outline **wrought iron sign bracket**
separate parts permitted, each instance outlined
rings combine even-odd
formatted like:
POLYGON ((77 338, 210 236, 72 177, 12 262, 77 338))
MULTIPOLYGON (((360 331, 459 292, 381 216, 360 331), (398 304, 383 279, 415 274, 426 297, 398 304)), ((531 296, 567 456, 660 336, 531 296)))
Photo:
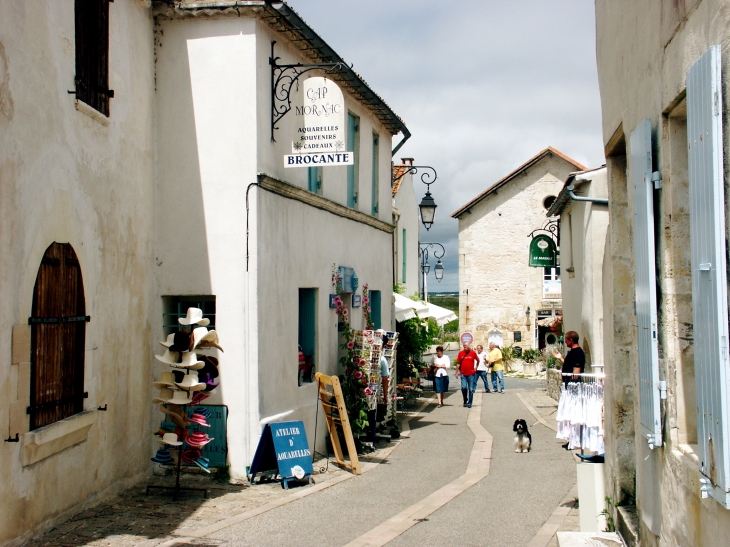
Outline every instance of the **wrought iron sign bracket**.
POLYGON ((276 142, 274 130, 278 129, 277 124, 292 108, 291 103, 291 91, 294 84, 298 85, 299 79, 303 74, 316 69, 321 69, 327 74, 341 70, 353 68, 342 62, 305 64, 300 63, 294 64, 279 64, 280 57, 275 56, 274 50, 276 41, 271 41, 271 54, 269 61, 271 68, 271 85, 272 89, 271 102, 271 141, 276 142))
POLYGON ((543 233, 549 235, 557 244, 559 241, 559 220, 549 220, 543 227, 534 230, 528 234, 527 238, 533 238, 536 234, 543 233))
POLYGON ((436 181, 437 177, 436 171, 433 167, 427 166, 407 166, 407 169, 397 176, 393 177, 391 182, 393 186, 406 175, 410 173, 415 176, 419 173, 419 169, 425 171, 421 173, 421 182, 427 185, 427 191, 430 195, 430 185, 436 181))

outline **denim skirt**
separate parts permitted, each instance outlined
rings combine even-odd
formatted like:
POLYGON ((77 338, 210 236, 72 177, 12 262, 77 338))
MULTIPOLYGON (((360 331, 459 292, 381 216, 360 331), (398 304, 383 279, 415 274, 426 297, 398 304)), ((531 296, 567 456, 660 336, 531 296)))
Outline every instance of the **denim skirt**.
POLYGON ((434 377, 434 388, 436 393, 443 393, 448 391, 449 380, 449 376, 434 377))

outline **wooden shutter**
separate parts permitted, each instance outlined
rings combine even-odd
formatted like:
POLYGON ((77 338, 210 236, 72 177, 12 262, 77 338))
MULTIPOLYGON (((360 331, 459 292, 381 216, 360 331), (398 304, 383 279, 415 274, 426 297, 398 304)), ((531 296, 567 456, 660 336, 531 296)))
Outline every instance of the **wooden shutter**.
POLYGON ((379 209, 379 135, 374 133, 372 141, 372 194, 371 198, 372 206, 372 215, 377 216, 379 209))
POLYGON ((34 290, 31 323, 32 352, 31 357, 31 399, 29 409, 31 430, 58 421, 83 410, 84 387, 85 326, 88 319, 85 315, 85 300, 81 270, 76 254, 70 244, 53 243, 46 251, 40 265, 34 290))
POLYGON ((655 245, 653 201, 651 129, 650 120, 644 119, 630 135, 630 177, 633 190, 633 232, 635 269, 636 311, 638 327, 638 348, 640 417, 642 436, 647 439, 650 448, 661 446, 662 442, 658 361, 655 245))
POLYGON ((113 96, 113 91, 108 89, 109 10, 109 0, 75 0, 75 33, 76 55, 76 98, 109 117, 109 98, 113 96))
POLYGON ((347 150, 353 152, 354 164, 347 166, 347 203, 348 207, 354 208, 358 201, 358 175, 357 171, 359 168, 359 140, 358 136, 359 128, 359 118, 348 112, 347 143, 347 150))
POLYGON ((728 405, 729 382, 728 359, 728 314, 727 293, 724 178, 723 163, 721 58, 720 46, 712 46, 687 72, 687 120, 692 281, 694 336, 694 360, 697 409, 697 426, 701 474, 713 486, 705 490, 730 509, 730 431, 730 409, 728 405))

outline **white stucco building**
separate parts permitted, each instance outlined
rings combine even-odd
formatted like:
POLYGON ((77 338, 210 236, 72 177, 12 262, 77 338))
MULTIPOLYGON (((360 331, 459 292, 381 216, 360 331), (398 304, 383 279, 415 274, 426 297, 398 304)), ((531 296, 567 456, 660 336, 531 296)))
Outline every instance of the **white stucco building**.
MULTIPOLYGON (((560 222, 559 238, 561 277, 563 332, 574 331, 580 335, 580 344, 585 352, 587 365, 604 365, 604 324, 603 301, 603 279, 604 253, 609 220, 606 201, 607 190, 606 167, 571 173, 545 216, 549 218, 557 217, 560 222)), ((593 372, 588 367, 586 372, 593 372)), ((599 367, 595 372, 602 372, 599 367)))
POLYGON ((395 227, 394 264, 395 274, 394 285, 403 285, 405 295, 409 297, 419 292, 420 280, 419 242, 420 218, 418 203, 413 184, 413 174, 409 169, 413 164, 413 158, 403 158, 401 163, 393 166, 392 186, 393 202, 393 223, 395 227))
MULTIPOLYGON (((211 318, 220 337, 221 386, 207 403, 228 405, 228 459, 233 475, 244 476, 265 422, 284 419, 304 420, 311 445, 315 435, 316 392, 313 383, 298 384, 298 344, 313 358, 318 372, 338 374, 338 320, 329 306, 333 269, 356 275, 357 283, 341 290, 347 301, 369 284, 375 326, 390 326, 394 235, 390 181, 392 136, 409 132, 394 112, 289 6, 261 0, 242 3, 182 1, 172 5, 131 0, 86 2, 40 1, 0 3, 0 164, 1 226, 0 339, 0 426, 9 442, 0 443, 0 542, 23 543, 23 534, 34 534, 146 476, 157 445, 151 435, 163 416, 150 401, 156 393, 151 384, 165 367, 152 358, 180 311, 197 302, 211 318), (273 41, 278 64, 342 63, 327 76, 342 88, 353 166, 284 168, 284 155, 291 154, 296 112, 280 117, 272 139, 271 57, 273 41), (42 379, 41 363, 61 365, 62 376, 42 379), (57 394, 47 386, 55 381, 60 386, 57 394)), ((364 327, 362 307, 351 307, 353 327, 364 327)), ((324 420, 319 420, 318 449, 324 448, 324 420)), ((324 72, 315 69, 299 78, 320 77, 324 72)))
POLYGON ((727 0, 697 0, 649 2, 600 0, 596 2, 597 56, 608 183, 610 225, 604 263, 604 297, 606 380, 606 492, 618 507, 615 518, 626 543, 644 547, 686 545, 709 547, 727 545, 730 534, 730 370, 728 366, 727 231, 728 140, 730 4, 727 0))
POLYGON ((528 235, 546 225, 545 214, 553 203, 570 172, 586 169, 582 165, 552 147, 548 147, 488 188, 451 215, 459 220, 459 244, 460 332, 470 331, 474 336, 476 343, 486 343, 490 338, 506 345, 514 344, 524 348, 544 346, 549 331, 535 323, 560 313, 562 309, 559 285, 561 273, 559 268, 537 268, 529 266, 529 240, 528 235))

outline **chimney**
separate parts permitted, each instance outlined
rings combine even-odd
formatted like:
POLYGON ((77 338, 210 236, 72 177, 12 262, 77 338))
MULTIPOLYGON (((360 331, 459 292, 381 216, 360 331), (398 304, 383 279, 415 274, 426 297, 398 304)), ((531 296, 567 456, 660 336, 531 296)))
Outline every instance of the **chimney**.
POLYGON ((414 158, 401 158, 402 164, 405 165, 412 166, 413 164, 414 158))

